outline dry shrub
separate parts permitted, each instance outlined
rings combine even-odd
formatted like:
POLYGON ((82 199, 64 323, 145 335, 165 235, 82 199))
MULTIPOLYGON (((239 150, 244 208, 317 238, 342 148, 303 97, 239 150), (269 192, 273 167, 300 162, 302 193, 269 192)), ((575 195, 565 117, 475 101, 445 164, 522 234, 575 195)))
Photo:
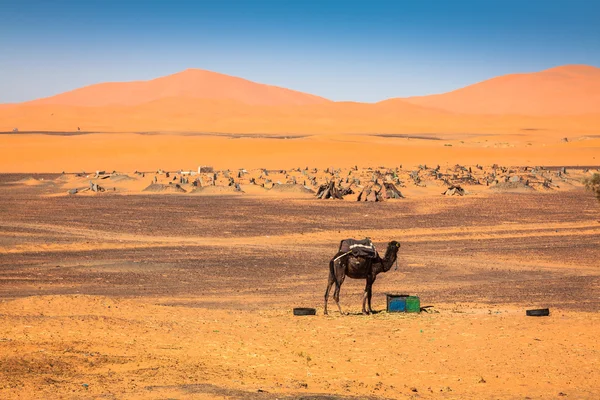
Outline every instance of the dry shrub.
POLYGON ((598 173, 594 173, 591 177, 587 177, 583 179, 583 183, 585 184, 586 188, 594 193, 595 193, 596 198, 600 201, 600 174, 598 173))

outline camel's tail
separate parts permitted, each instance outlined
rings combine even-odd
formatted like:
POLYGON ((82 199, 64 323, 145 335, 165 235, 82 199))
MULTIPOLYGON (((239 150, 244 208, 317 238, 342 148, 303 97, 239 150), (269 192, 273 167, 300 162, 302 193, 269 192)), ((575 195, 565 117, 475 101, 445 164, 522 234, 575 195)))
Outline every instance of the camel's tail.
POLYGON ((337 288, 338 284, 337 278, 335 272, 334 263, 341 258, 351 253, 351 251, 345 253, 339 252, 337 253, 335 257, 331 259, 329 264, 330 268, 330 272, 332 275, 337 288))
POLYGON ((336 285, 336 288, 338 285, 337 278, 335 274, 334 266, 335 258, 333 259, 331 259, 329 263, 330 271, 330 273, 333 277, 334 281, 336 285))

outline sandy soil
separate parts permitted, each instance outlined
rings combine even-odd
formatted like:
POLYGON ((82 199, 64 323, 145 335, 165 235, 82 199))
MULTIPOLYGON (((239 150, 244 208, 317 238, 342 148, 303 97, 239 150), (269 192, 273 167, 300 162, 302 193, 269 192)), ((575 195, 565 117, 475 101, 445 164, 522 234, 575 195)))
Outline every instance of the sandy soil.
POLYGON ((447 93, 436 95, 415 97, 404 100, 416 105, 460 113, 475 114, 520 115, 558 115, 596 113, 597 108, 600 101, 600 68, 583 65, 565 65, 534 73, 513 74, 501 76, 447 93))
POLYGON ((504 75, 448 93, 421 97, 387 99, 377 103, 335 102, 308 94, 207 71, 191 70, 147 81, 104 83, 88 86, 47 98, 0 107, 0 132, 10 132, 15 128, 20 131, 87 132, 205 132, 269 134, 347 134, 351 133, 374 134, 380 133, 395 134, 431 133, 452 134, 473 133, 522 135, 533 131, 542 132, 548 137, 556 134, 566 136, 599 134, 600 125, 600 68, 582 65, 567 65, 535 73, 504 75))
POLYGON ((71 135, 43 134, 0 134, 0 172, 68 172, 95 171, 99 169, 125 171, 155 171, 160 168, 167 170, 195 170, 200 165, 211 165, 220 169, 256 168, 285 169, 308 166, 321 168, 398 166, 416 166, 420 164, 449 166, 481 163, 486 164, 533 166, 539 165, 596 166, 600 161, 600 132, 593 134, 553 131, 524 131, 516 135, 478 134, 442 134, 314 135, 277 135, 273 137, 241 135, 171 134, 158 134, 146 135, 130 133, 112 134, 108 133, 71 135))
POLYGON ((598 202, 576 185, 548 191, 514 192, 482 190, 464 197, 441 197, 438 188, 407 187, 407 199, 377 203, 315 200, 313 196, 267 196, 241 195, 215 196, 105 193, 77 196, 64 195, 65 177, 57 174, 0 175, 0 398, 35 398, 362 399, 445 398, 450 399, 599 398, 600 296, 598 202), (358 315, 364 282, 345 280, 340 301, 349 315, 321 315, 329 260, 342 237, 371 237, 381 250, 389 239, 401 241, 400 269, 380 275, 374 287, 374 308, 380 312, 372 316, 358 315), (385 313, 385 292, 404 292, 419 295, 423 305, 434 305, 431 314, 403 315, 385 313), (293 317, 291 309, 297 306, 317 307, 316 317, 293 317), (526 308, 551 307, 551 317, 525 317, 526 308))

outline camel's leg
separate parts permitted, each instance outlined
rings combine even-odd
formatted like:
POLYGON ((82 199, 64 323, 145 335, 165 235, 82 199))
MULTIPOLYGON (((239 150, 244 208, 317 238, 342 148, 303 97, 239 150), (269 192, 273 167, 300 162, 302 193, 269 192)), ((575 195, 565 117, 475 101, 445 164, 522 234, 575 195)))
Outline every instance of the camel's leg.
POLYGON ((324 311, 324 315, 327 315, 328 313, 327 307, 330 291, 332 287, 335 282, 335 279, 332 273, 330 272, 327 286, 325 294, 324 311))
POLYGON ((371 304, 372 285, 374 280, 370 278, 367 278, 366 286, 365 289, 363 297, 363 305, 362 310, 363 314, 367 315, 371 313, 372 313, 371 304), (368 308, 366 308, 367 303, 368 301, 368 308))
POLYGON ((345 273, 342 273, 341 276, 337 276, 336 285, 336 287, 333 296, 337 306, 340 313, 340 314, 344 315, 342 310, 339 302, 339 298, 341 287, 342 284, 345 278, 345 273))
POLYGON ((373 279, 370 284, 369 286, 368 284, 368 311, 369 313, 373 313, 372 306, 371 307, 372 289, 374 281, 373 279))
POLYGON ((364 315, 368 315, 368 313, 366 309, 367 296, 368 292, 366 287, 365 290, 363 294, 362 307, 362 312, 364 315))

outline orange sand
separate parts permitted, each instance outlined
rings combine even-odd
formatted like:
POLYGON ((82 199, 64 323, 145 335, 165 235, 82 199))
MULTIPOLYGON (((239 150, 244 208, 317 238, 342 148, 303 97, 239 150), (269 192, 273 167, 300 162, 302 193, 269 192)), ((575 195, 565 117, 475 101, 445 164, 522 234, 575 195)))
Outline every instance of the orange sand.
POLYGON ((71 136, 55 136, 39 134, 0 135, 0 172, 61 172, 94 171, 100 169, 124 171, 196 169, 200 165, 211 165, 218 169, 237 168, 288 168, 309 166, 323 168, 330 167, 373 166, 457 164, 544 165, 599 165, 600 138, 573 137, 566 143, 554 138, 547 139, 539 136, 453 136, 448 140, 431 140, 360 135, 323 135, 292 139, 204 136, 117 134, 106 133, 71 136))
POLYGON ((312 134, 351 133, 466 133, 527 134, 540 131, 546 136, 596 134, 600 133, 600 69, 586 66, 566 66, 532 74, 510 75, 497 78, 442 95, 403 99, 391 99, 374 104, 347 102, 334 102, 315 96, 206 71, 190 70, 149 81, 98 84, 37 101, 0 107, 0 131, 52 131, 123 132, 205 132, 279 134, 284 133, 312 134))
POLYGON ((569 65, 529 74, 514 74, 498 77, 447 93, 443 94, 408 98, 403 100, 414 104, 454 112, 472 114, 489 114, 548 115, 572 115, 590 113, 597 113, 600 108, 600 68, 583 65, 569 65))
POLYGON ((79 126, 82 131, 103 132, 208 132, 273 134, 286 133, 307 134, 342 133, 479 133, 516 134, 542 130, 547 135, 596 134, 600 133, 600 113, 574 116, 550 116, 542 117, 509 115, 495 116, 463 115, 437 111, 406 103, 402 100, 393 100, 376 104, 350 103, 333 103, 297 106, 255 106, 229 100, 204 100, 177 97, 160 99, 143 105, 90 107, 55 105, 19 105, 0 109, 0 131, 10 132, 14 127, 22 131, 58 131, 75 132, 79 126))
POLYGON ((374 104, 330 101, 319 97, 201 70, 190 70, 150 81, 93 85, 56 96, 27 103, 0 106, 0 131, 69 132, 101 132, 101 134, 74 136, 18 135, 0 135, 0 172, 78 171, 100 169, 139 170, 194 168, 201 163, 219 168, 286 168, 308 165, 320 167, 338 166, 459 163, 463 164, 574 165, 597 165, 600 133, 600 69, 586 66, 566 66, 532 74, 504 76, 443 95, 406 99, 393 99, 374 104), (279 135, 303 135, 297 139, 240 138, 230 134, 279 135), (441 140, 422 140, 393 137, 380 137, 373 134, 397 134, 433 136, 441 140), (220 132, 222 136, 189 136, 205 132, 220 132), (133 132, 154 132, 162 134, 140 136, 133 132), (569 137, 568 144, 560 140, 569 137))
POLYGON ((247 104, 260 105, 298 105, 327 103, 326 99, 316 96, 278 87, 256 83, 244 79, 196 69, 189 69, 179 73, 147 81, 108 83, 102 83, 85 87, 51 97, 29 102, 29 104, 58 105, 84 106, 135 105, 147 103, 161 98, 180 97, 192 99, 224 100, 233 99, 247 104))
POLYGON ((451 399, 524 398, 526 394, 536 398, 559 398, 564 391, 571 398, 596 398, 598 394, 597 362, 588 355, 598 353, 598 343, 593 333, 599 322, 596 314, 558 312, 552 319, 528 319, 518 309, 474 306, 457 309, 442 304, 440 314, 415 316, 382 314, 372 317, 321 317, 302 319, 291 317, 289 310, 265 311, 255 314, 245 312, 162 306, 148 302, 92 296, 48 296, 26 298, 0 304, 0 334, 21 356, 5 350, 6 380, 0 384, 0 391, 9 399, 64 396, 69 392, 72 398, 99 398, 108 393, 120 398, 141 399, 171 398, 228 399, 258 398, 257 391, 267 392, 264 398, 309 398, 310 392, 398 399, 451 399))

